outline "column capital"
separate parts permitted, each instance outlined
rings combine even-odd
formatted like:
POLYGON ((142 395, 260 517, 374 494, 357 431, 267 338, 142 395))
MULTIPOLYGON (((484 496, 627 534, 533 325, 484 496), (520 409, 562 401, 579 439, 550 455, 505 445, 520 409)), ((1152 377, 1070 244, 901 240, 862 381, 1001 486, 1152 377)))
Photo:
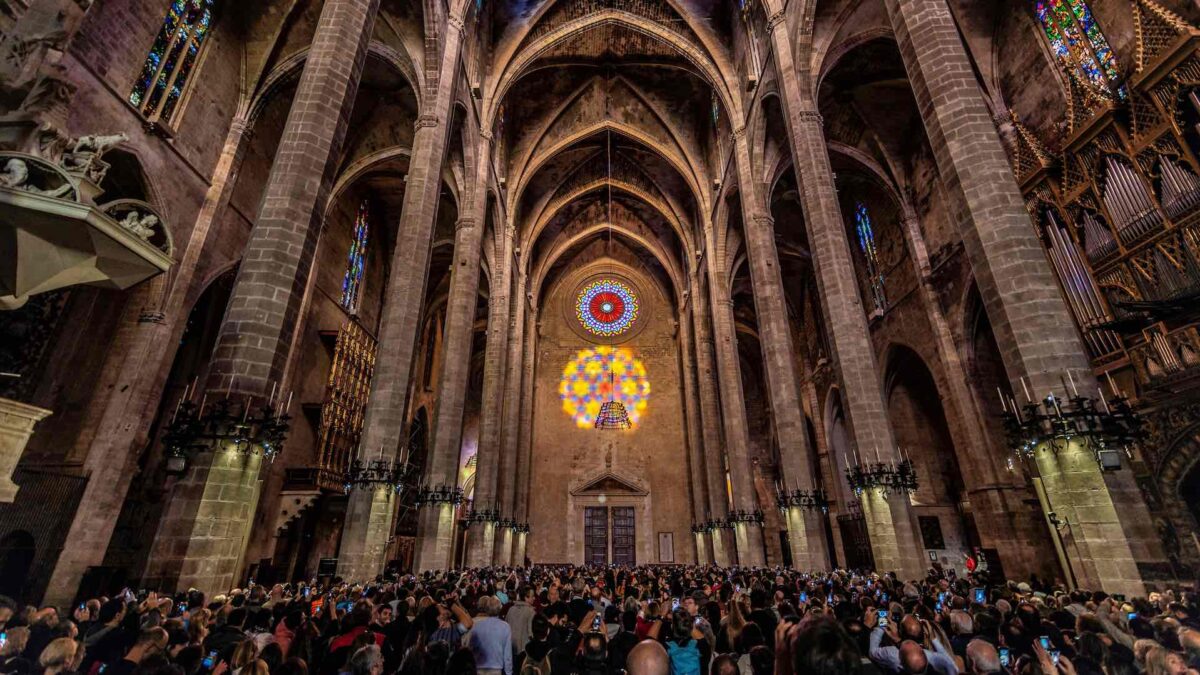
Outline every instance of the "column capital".
POLYGON ((753 215, 753 220, 757 222, 767 224, 765 225, 773 227, 775 221, 774 217, 767 214, 760 214, 762 213, 753 215))
POLYGON ((736 140, 740 140, 744 138, 747 130, 745 124, 733 129, 731 133, 732 137, 736 140))
POLYGON ((474 227, 476 223, 475 219, 471 217, 461 217, 456 221, 455 230, 457 232, 464 229, 469 229, 474 227))
POLYGON ((465 26, 464 20, 456 15, 450 15, 447 19, 448 26, 453 28, 460 32, 462 32, 465 26))
POLYGON ((480 134, 481 138, 490 142, 494 139, 494 134, 490 129, 481 127, 480 130, 480 134))
POLYGON ((438 126, 440 122, 436 114, 426 113, 419 116, 415 123, 415 128, 419 130, 421 128, 438 126))

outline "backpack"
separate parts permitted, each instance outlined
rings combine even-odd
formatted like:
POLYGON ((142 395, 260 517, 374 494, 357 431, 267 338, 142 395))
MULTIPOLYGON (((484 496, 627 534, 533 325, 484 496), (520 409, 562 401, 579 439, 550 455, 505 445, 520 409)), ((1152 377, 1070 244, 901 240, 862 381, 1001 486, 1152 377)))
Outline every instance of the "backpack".
POLYGON ((695 639, 689 639, 687 643, 682 645, 675 641, 667 642, 667 649, 669 657, 671 675, 701 675, 700 653, 695 639))
POLYGON ((539 661, 535 662, 528 655, 519 671, 519 675, 550 675, 551 671, 551 664, 550 659, 551 651, 547 651, 546 655, 539 661))

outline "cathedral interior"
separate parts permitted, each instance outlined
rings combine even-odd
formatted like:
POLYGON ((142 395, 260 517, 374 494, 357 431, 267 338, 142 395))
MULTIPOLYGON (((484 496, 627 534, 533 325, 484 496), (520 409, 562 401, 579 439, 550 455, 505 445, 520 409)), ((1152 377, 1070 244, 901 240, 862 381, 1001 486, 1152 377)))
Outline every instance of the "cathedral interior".
POLYGON ((222 591, 245 583, 525 564, 702 564, 896 570, 911 576, 978 560, 1008 575, 1130 593, 1196 581, 1200 560, 1200 9, 1194 0, 193 0, 0 0, 0 594, 56 604, 128 587, 222 591))

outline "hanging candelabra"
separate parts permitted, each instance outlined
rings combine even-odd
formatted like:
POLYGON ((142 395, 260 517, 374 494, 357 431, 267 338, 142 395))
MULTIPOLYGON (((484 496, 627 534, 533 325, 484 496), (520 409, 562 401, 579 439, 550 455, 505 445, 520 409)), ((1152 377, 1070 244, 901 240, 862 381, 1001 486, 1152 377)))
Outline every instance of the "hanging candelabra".
MULTIPOLYGON (((615 355, 615 349, 609 354, 609 376, 610 382, 609 399, 602 403, 599 413, 596 418, 595 425, 596 430, 628 430, 632 428, 632 422, 624 403, 617 398, 614 367, 615 355)), ((610 253, 612 238, 612 189, 611 132, 606 132, 606 167, 607 187, 607 227, 608 235, 606 245, 606 253, 610 253)), ((606 93, 606 117, 608 102, 606 93)))
POLYGON ((468 527, 473 524, 494 523, 501 523, 501 518, 499 509, 495 507, 485 508, 477 508, 473 505, 464 519, 464 523, 468 527))
POLYGON ((380 457, 364 463, 359 457, 355 457, 344 473, 343 486, 347 495, 354 488, 372 488, 380 486, 390 486, 397 495, 402 492, 416 472, 416 467, 409 462, 405 462, 383 458, 381 450, 380 457))
POLYGON ((207 449, 226 446, 248 454, 260 453, 268 461, 272 461, 282 451, 290 426, 291 394, 282 410, 276 408, 275 387, 266 403, 255 408, 252 398, 248 396, 241 402, 225 397, 208 406, 206 394, 198 406, 190 399, 195 393, 196 381, 184 392, 163 434, 167 473, 179 476, 185 473, 193 456, 207 449))
POLYGON ((726 521, 730 527, 731 526, 741 523, 762 525, 766 521, 763 513, 760 509, 748 510, 739 510, 731 511, 726 521))
POLYGON ((528 523, 519 523, 513 520, 510 528, 514 534, 529 534, 531 530, 528 523))
POLYGON ((415 502, 418 508, 446 504, 450 504, 456 507, 462 504, 464 499, 464 494, 461 487, 440 484, 436 486, 424 486, 420 487, 415 498, 415 502))
POLYGON ((1121 466, 1121 455, 1132 456, 1131 447, 1145 437, 1144 423, 1141 417, 1130 405, 1128 400, 1109 378, 1112 397, 1106 399, 1102 392, 1095 398, 1080 395, 1069 372, 1070 398, 1061 398, 1050 392, 1043 400, 1035 401, 1030 397, 1028 384, 1022 379, 1027 401, 1023 406, 999 391, 1002 408, 1001 416, 1014 458, 1022 461, 1034 458, 1039 449, 1049 450, 1056 455, 1075 442, 1090 451, 1102 470, 1118 470, 1121 466))
POLYGON ((885 495, 890 493, 901 494, 911 494, 918 489, 919 484, 913 463, 905 457, 899 462, 886 462, 861 463, 848 467, 845 472, 849 484, 857 497, 867 490, 878 489, 885 495))
POLYGON ((811 491, 807 491, 798 489, 790 491, 781 490, 777 491, 777 504, 780 511, 785 513, 791 508, 799 508, 805 510, 815 511, 819 510, 823 513, 828 513, 829 507, 829 501, 824 490, 819 488, 811 491))

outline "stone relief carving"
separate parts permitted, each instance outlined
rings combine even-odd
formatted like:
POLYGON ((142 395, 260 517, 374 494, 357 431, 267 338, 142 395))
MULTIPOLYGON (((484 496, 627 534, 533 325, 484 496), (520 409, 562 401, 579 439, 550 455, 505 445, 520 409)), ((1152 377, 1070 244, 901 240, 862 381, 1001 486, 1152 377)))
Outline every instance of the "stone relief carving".
POLYGON ((62 165, 69 172, 80 175, 97 184, 101 183, 110 165, 102 161, 103 156, 107 151, 128 140, 128 136, 122 133, 111 135, 86 135, 75 140, 71 150, 63 154, 62 165))
POLYGON ((75 187, 68 177, 48 163, 31 156, 0 155, 0 162, 3 162, 3 170, 0 174, 0 186, 56 198, 76 199, 75 187))
POLYGON ((171 255, 171 242, 166 228, 161 217, 151 205, 141 201, 125 199, 115 201, 100 207, 102 211, 114 220, 122 227, 135 236, 171 255))

